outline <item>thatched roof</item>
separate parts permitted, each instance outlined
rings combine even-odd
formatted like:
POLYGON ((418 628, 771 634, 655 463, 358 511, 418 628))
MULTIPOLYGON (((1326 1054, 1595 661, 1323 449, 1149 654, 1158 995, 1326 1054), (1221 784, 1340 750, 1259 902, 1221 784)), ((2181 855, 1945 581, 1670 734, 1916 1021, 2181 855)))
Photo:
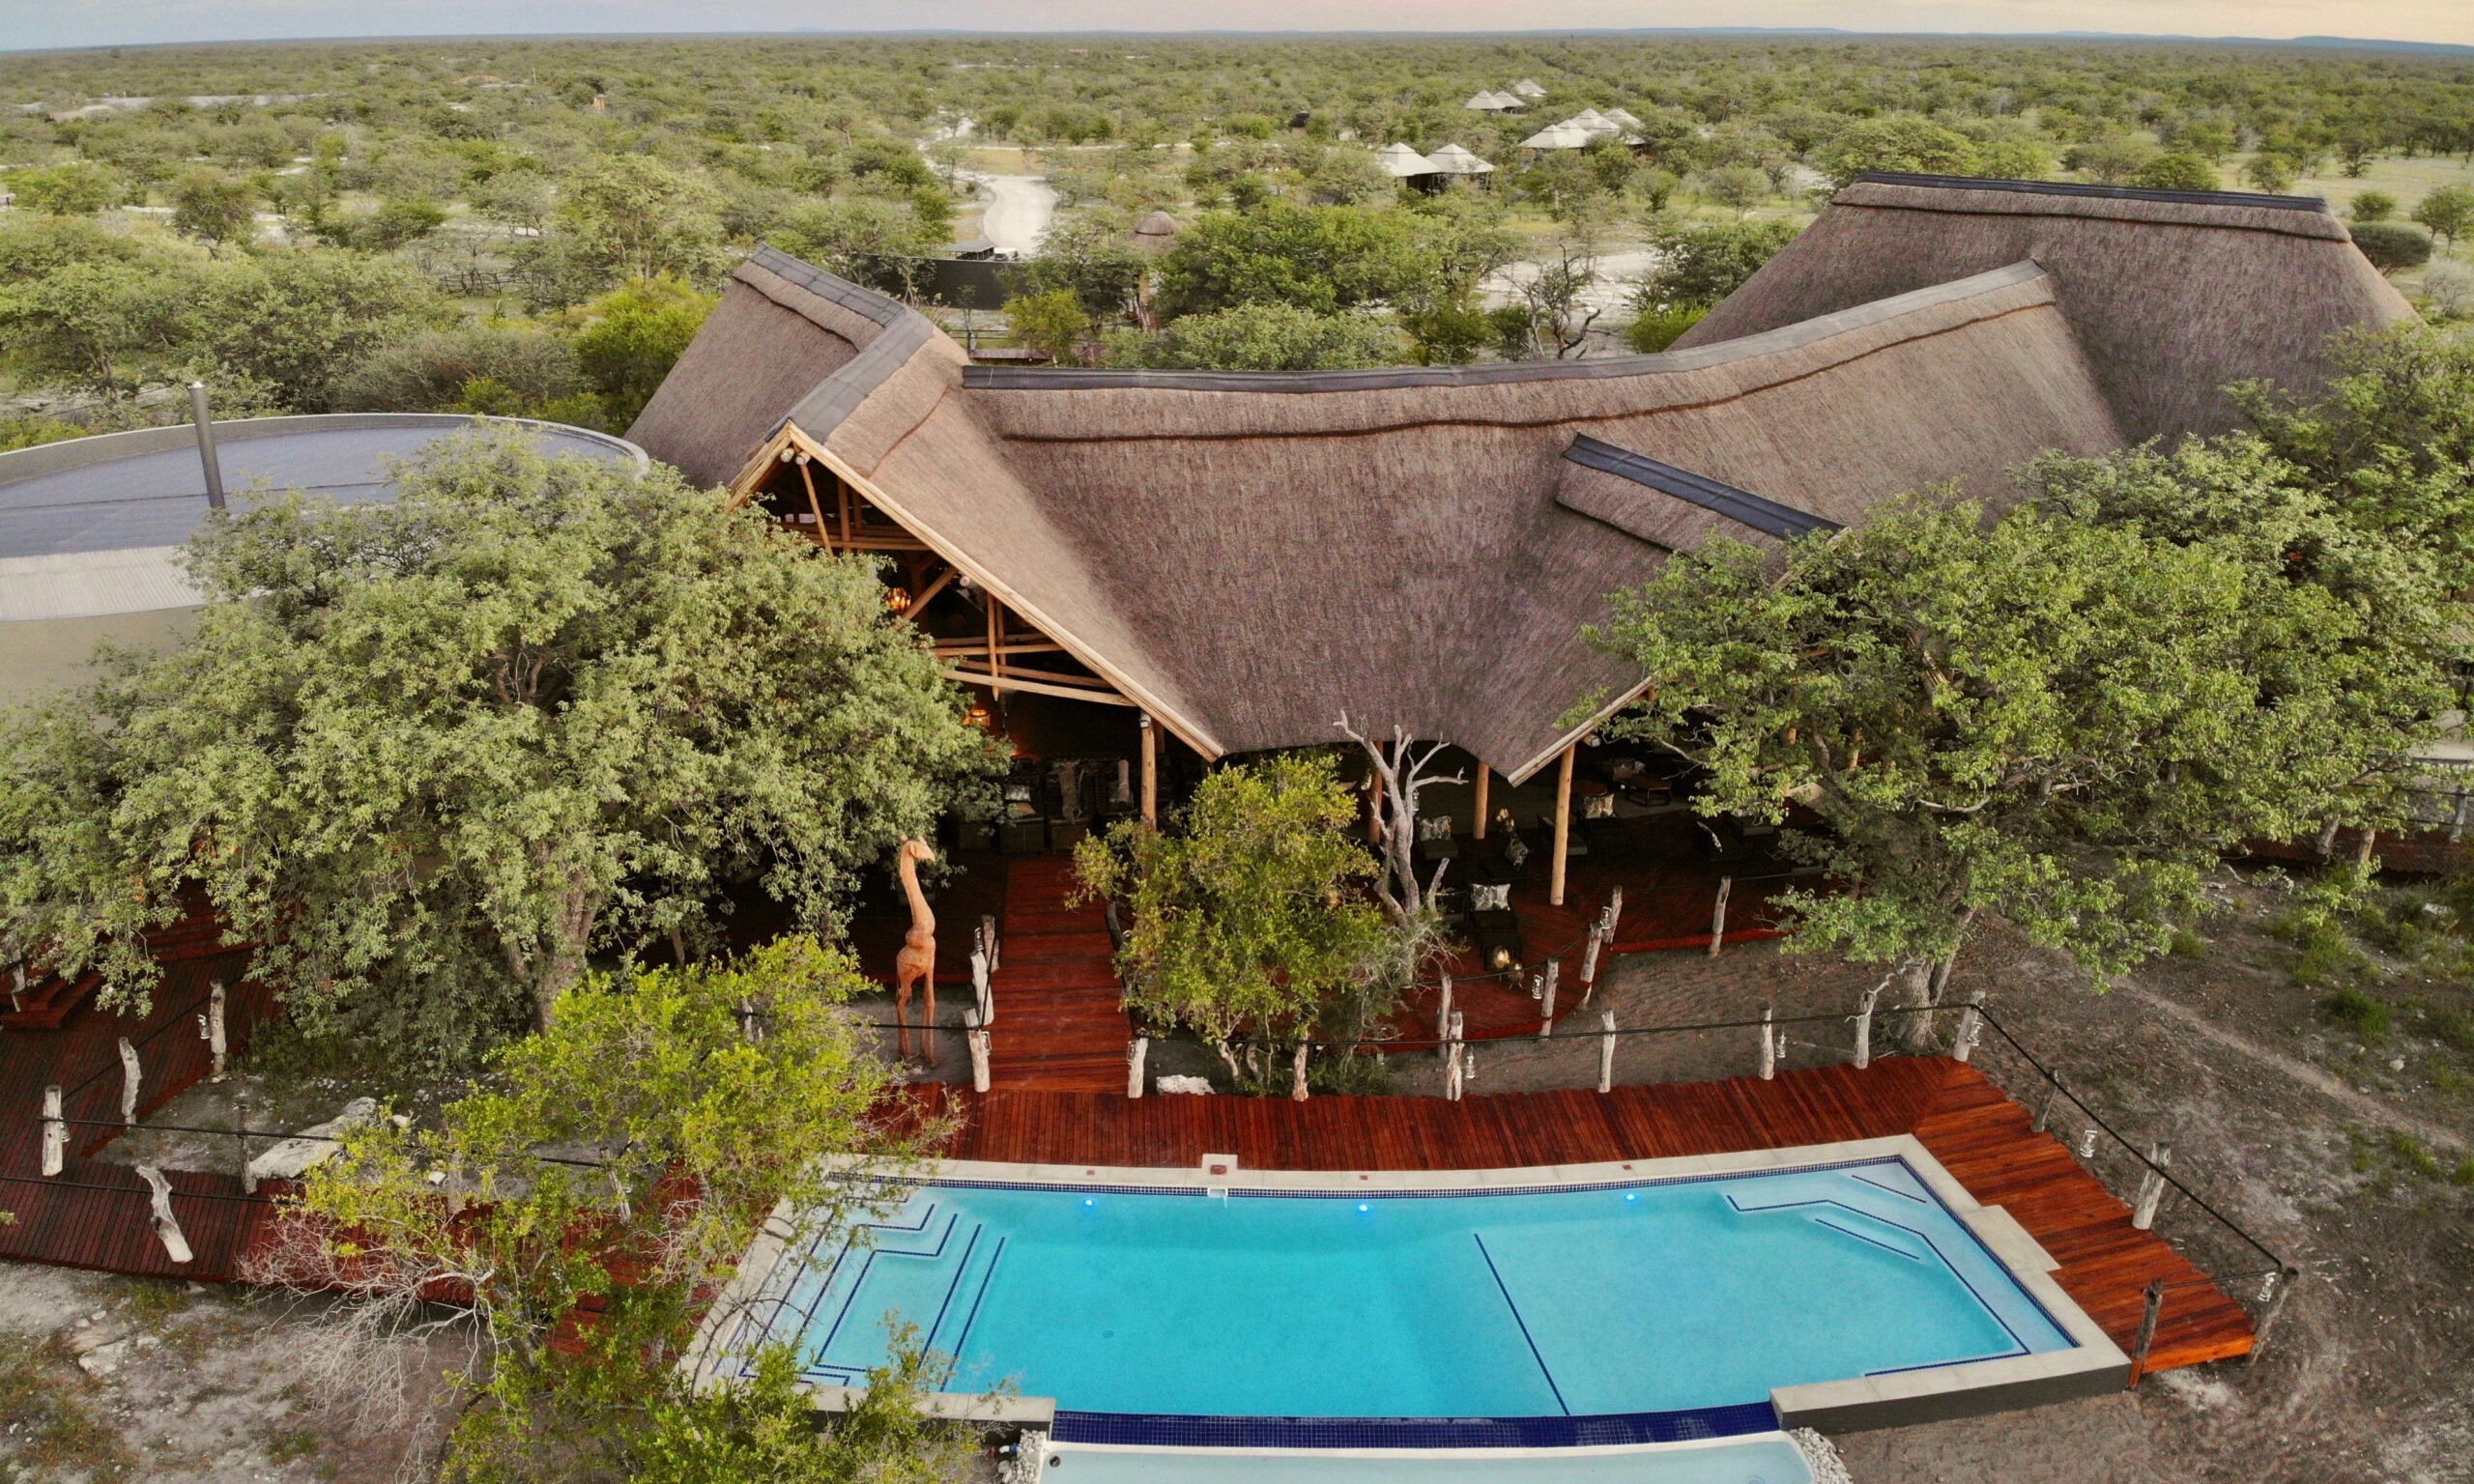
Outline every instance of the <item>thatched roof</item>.
POLYGON ((1406 144, 1396 142, 1386 146, 1376 154, 1377 161, 1387 174, 1395 178, 1409 178, 1440 173, 1439 167, 1406 144))
POLYGON ((1441 173, 1459 175, 1475 175, 1494 172, 1496 166, 1455 143, 1450 143, 1434 151, 1427 157, 1434 169, 1441 173))
POLYGON ((2322 343, 2340 328, 2401 320, 2411 308, 2352 244, 2343 225, 2319 199, 1876 174, 1844 188, 1813 225, 1677 344, 1710 345, 2028 259, 2054 275, 2057 300, 2126 433, 2135 438, 2224 431, 2237 420, 2224 385, 2262 376, 2304 389, 2320 384, 2322 343))
POLYGON ((1747 333, 1699 333, 1660 356, 1309 373, 1127 371, 977 366, 920 315, 766 249, 751 260, 632 436, 706 479, 738 470, 774 434, 796 439, 958 567, 1208 756, 1334 741, 1338 718, 1461 744, 1516 779, 1542 767, 1580 728, 1558 726, 1622 700, 1641 678, 1581 640, 1614 592, 1717 534, 1761 544, 1860 521, 1887 496, 1939 484, 1996 500, 2009 495, 2008 471, 2045 449, 2101 453, 2154 432, 2206 426, 2219 382, 2312 366, 2311 328, 2387 319, 2393 298, 2323 213, 2297 207, 1866 182, 1708 321, 1747 333), (2018 257, 1946 270, 1999 232, 2024 235, 2018 257), (1809 266, 1823 261, 1891 293, 1841 292, 1809 266), (778 364, 844 357, 805 387, 778 364), (2109 281, 2130 308, 2100 303, 2109 281))

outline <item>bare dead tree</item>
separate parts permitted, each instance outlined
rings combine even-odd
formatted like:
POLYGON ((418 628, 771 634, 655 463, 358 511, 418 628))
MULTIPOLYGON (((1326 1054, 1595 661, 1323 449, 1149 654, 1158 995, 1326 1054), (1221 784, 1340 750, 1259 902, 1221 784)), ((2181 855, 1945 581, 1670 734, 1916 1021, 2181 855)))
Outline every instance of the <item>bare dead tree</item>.
POLYGON ((1419 794, 1425 785, 1466 783, 1465 774, 1440 775, 1432 770, 1433 760, 1448 744, 1438 741, 1419 747, 1395 725, 1389 750, 1354 728, 1344 710, 1338 724, 1338 729, 1361 747, 1369 760, 1378 791, 1377 823, 1383 869, 1376 880, 1376 896, 1388 917, 1396 925, 1407 926, 1424 920, 1428 899, 1439 886, 1443 872, 1440 865, 1432 882, 1422 885, 1416 873, 1415 849, 1419 794))

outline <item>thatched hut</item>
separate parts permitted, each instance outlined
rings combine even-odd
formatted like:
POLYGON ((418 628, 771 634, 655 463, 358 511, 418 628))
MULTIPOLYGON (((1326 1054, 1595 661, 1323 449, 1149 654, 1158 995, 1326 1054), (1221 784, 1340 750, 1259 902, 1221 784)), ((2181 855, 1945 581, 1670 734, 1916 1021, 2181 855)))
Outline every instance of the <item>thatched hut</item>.
POLYGON ((1938 483, 1999 499, 2014 467, 2047 448, 2100 453, 2152 435, 2221 426, 2219 385, 2243 376, 2309 381, 2319 333, 2402 314, 2402 305, 2323 213, 2235 198, 2093 197, 1994 186, 1865 182, 1680 347, 1657 356, 1318 373, 1215 373, 979 367, 915 311, 766 249, 750 260, 629 437, 702 479, 724 480, 831 546, 887 553, 908 612, 935 633, 955 677, 995 693, 1115 706, 1155 721, 1203 757, 1335 740, 1338 717, 1457 744, 1517 783, 1555 761, 1642 680, 1581 638, 1616 591, 1718 532, 1760 543, 1859 521, 1884 498, 1938 483))

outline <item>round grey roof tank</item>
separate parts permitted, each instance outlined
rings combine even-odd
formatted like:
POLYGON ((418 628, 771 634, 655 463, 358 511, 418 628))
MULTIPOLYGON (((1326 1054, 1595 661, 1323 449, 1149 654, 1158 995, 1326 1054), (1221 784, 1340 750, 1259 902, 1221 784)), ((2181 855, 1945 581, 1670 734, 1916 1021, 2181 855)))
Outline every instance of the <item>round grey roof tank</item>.
MULTIPOLYGON (((72 440, 0 454, 0 704, 75 678, 98 641, 155 647, 180 637, 200 599, 175 558, 211 507, 197 432, 183 424, 72 440)), ((300 490, 353 504, 388 502, 396 496, 387 469, 439 440, 488 423, 529 428, 543 452, 649 465, 646 452, 622 439, 562 424, 451 414, 343 414, 213 421, 211 433, 232 508, 247 510, 263 491, 300 490)))

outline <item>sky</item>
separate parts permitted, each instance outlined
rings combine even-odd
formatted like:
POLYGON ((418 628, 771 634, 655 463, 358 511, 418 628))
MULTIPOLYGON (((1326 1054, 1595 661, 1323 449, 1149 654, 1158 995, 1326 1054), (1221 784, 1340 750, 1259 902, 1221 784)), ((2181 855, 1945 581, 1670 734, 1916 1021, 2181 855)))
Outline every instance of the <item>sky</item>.
POLYGON ((2281 39, 2318 36, 2474 44, 2474 5, 2465 0, 1271 0, 1227 7, 1143 0, 0 0, 0 50, 130 43, 374 36, 816 30, 838 32, 945 29, 986 32, 1243 30, 1433 32, 1657 27, 1830 27, 1853 31, 2028 34, 2078 32, 2281 39))

